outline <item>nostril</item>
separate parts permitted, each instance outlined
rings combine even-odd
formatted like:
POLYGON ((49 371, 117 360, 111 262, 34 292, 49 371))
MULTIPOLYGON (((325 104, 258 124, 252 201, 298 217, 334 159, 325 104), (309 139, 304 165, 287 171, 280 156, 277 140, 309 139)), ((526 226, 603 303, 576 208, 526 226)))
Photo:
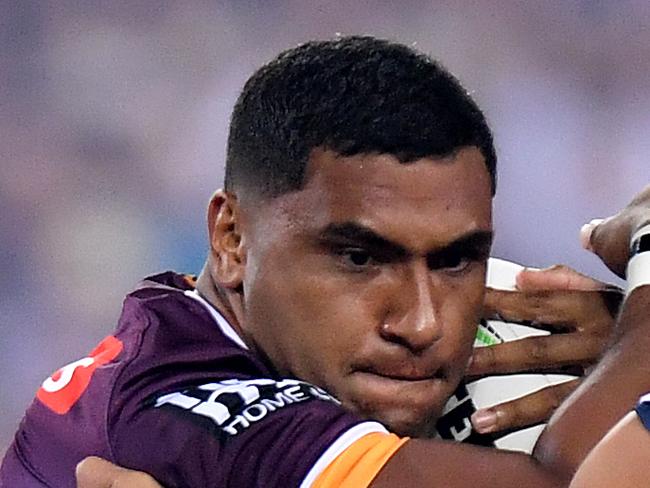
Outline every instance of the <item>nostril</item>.
POLYGON ((440 305, 436 303, 429 287, 420 286, 416 289, 412 286, 404 284, 401 288, 393 290, 390 301, 379 318, 380 329, 379 333, 381 338, 388 342, 405 347, 412 353, 419 354, 441 340, 443 336, 443 327, 440 317, 440 305))
POLYGON ((387 323, 383 323, 380 329, 380 334, 382 338, 386 341, 403 347, 411 351, 413 350, 412 346, 406 338, 401 334, 394 327, 387 323))
POLYGON ((384 322, 380 329, 380 336, 386 341, 401 346, 408 350, 411 354, 418 355, 425 351, 436 341, 424 340, 417 335, 419 334, 413 334, 412 331, 405 330, 399 325, 395 326, 384 322))

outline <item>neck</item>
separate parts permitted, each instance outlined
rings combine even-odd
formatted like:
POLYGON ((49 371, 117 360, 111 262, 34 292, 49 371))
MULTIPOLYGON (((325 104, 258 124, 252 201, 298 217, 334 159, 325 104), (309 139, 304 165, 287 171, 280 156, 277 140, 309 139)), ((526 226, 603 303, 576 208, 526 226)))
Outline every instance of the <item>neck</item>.
POLYGON ((249 347, 252 345, 242 326, 244 313, 243 308, 243 302, 241 293, 234 289, 226 288, 221 286, 215 281, 210 272, 210 268, 207 262, 196 281, 196 289, 201 295, 206 300, 220 312, 237 333, 249 347))

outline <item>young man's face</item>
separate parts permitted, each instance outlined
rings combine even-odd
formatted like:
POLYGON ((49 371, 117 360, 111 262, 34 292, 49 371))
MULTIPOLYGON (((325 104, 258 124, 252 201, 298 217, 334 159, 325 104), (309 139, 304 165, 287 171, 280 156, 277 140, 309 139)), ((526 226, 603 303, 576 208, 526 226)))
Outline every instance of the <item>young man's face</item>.
POLYGON ((332 152, 317 150, 311 155, 304 189, 271 200, 255 209, 243 207, 244 220, 243 233, 247 250, 244 284, 244 329, 281 373, 303 379, 325 388, 354 412, 380 421, 402 435, 422 435, 428 432, 461 378, 470 355, 483 300, 486 263, 491 241, 491 183, 480 151, 473 147, 460 150, 454 157, 400 164, 393 156, 368 154, 344 158, 332 152))

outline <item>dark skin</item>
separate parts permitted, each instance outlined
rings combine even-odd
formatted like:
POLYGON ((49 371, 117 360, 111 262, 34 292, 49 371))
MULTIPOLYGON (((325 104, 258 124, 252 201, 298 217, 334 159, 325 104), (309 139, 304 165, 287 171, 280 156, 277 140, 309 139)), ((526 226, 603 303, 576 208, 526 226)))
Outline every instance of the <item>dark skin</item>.
MULTIPOLYGON (((593 366, 601 356, 609 342, 621 296, 618 290, 583 275, 565 266, 554 266, 544 270, 524 270, 517 277, 517 291, 487 290, 483 317, 504 319, 515 322, 534 321, 538 327, 551 331, 551 335, 524 339, 487 348, 476 348, 468 372, 469 379, 487 375, 528 372, 565 373, 577 374, 593 366)), ((480 432, 504 432, 546 421, 563 400, 577 387, 582 379, 578 378, 555 386, 548 387, 520 398, 476 412, 473 417, 474 428, 480 432)))
MULTIPOLYGON (((232 218, 222 236, 211 230, 212 258, 220 257, 222 265, 212 266, 211 281, 243 288, 243 294, 230 295, 229 302, 241 334, 276 365, 281 373, 294 375, 328 388, 351 410, 382 421, 399 434, 419 435, 429 433, 430 423, 462 376, 484 298, 485 258, 477 249, 454 254, 457 244, 491 233, 491 198, 489 178, 479 151, 470 147, 443 161, 421 161, 402 166, 389 156, 364 156, 345 158, 326 152, 312 153, 305 188, 261 205, 244 193, 236 204, 229 204, 229 195, 219 196, 211 204, 212 216, 232 205, 232 218), (256 204, 254 212, 246 212, 248 202, 256 204)), ((373 482, 373 486, 422 486, 423 480, 437 479, 451 486, 493 486, 497 478, 504 487, 526 482, 539 486, 556 486, 566 483, 581 459, 617 418, 612 407, 588 425, 570 425, 558 415, 536 449, 542 464, 529 457, 431 441, 413 441, 406 444, 373 482), (559 449, 556 438, 565 439, 559 449), (425 469, 408 469, 414 464, 425 469), (474 470, 462 472, 470 464, 474 470)), ((621 413, 630 405, 608 396, 598 384, 593 395, 593 378, 570 403, 586 419, 585 410, 613 402, 621 413)), ((632 396, 643 390, 622 382, 616 373, 616 382, 632 396)))
MULTIPOLYGON (((485 259, 475 244, 491 233, 491 202, 489 180, 479 151, 468 147, 449 159, 437 161, 423 160, 404 167, 388 156, 341 158, 325 152, 312 156, 306 188, 262 206, 246 195, 217 194, 209 207, 211 254, 198 286, 202 294, 219 307, 248 343, 272 361, 278 370, 327 387, 349 408, 365 416, 377 417, 398 433, 428 433, 430 423, 464 373, 484 297, 485 259), (369 252, 368 229, 381 238, 381 252, 369 252), (337 238, 345 231, 345 242, 331 243, 333 230, 337 238), (354 242, 348 242, 350 230, 354 230, 354 242)), ((565 486, 579 461, 642 391, 650 389, 649 375, 637 371, 649 347, 647 315, 650 299, 647 287, 631 295, 618 324, 625 333, 592 375, 555 416, 537 447, 535 457, 439 441, 413 440, 406 443, 382 470, 371 486, 495 486, 565 486)))
MULTIPOLYGON (((634 406, 639 396, 650 390, 650 365, 647 360, 647 352, 650 345, 648 330, 650 326, 650 286, 643 286, 635 290, 626 300, 618 320, 615 340, 609 344, 607 352, 595 370, 557 412, 536 447, 536 455, 545 462, 561 469, 577 465, 588 453, 590 448, 602 437, 602 433, 634 406), (570 448, 572 435, 584 440, 577 448, 570 448), (591 416, 592 421, 587 424, 579 420, 591 416)), ((629 255, 630 237, 639 229, 650 222, 650 186, 646 186, 623 210, 596 226, 583 229, 582 241, 584 247, 598 255, 608 268, 624 278, 629 255)))
POLYGON ((569 488, 609 488, 613 486, 620 488, 635 488, 646 486, 650 477, 650 434, 635 412, 631 412, 618 423, 589 454, 575 475, 569 488))
POLYGON ((420 160, 405 166, 389 155, 365 155, 343 158, 332 152, 314 151, 304 189, 260 203, 253 196, 218 193, 211 202, 209 218, 212 253, 197 285, 200 292, 221 308, 247 342, 269 359, 280 374, 302 378, 333 392, 347 408, 365 417, 379 419, 400 435, 425 436, 463 375, 469 358, 484 295, 485 266, 491 243, 491 203, 490 180, 480 151, 470 147, 440 161, 420 160))
MULTIPOLYGON (((208 220, 212 249, 206 268, 199 279, 199 290, 221 308, 233 324, 249 323, 252 331, 240 330, 252 345, 262 340, 261 350, 282 373, 310 379, 332 391, 340 390, 338 378, 356 368, 378 370, 374 362, 381 362, 388 375, 403 376, 407 368, 411 377, 425 377, 436 364, 424 358, 410 364, 400 351, 384 358, 384 352, 368 351, 360 361, 369 364, 339 365, 339 372, 331 372, 329 361, 317 365, 324 344, 330 345, 333 357, 348 349, 303 328, 303 323, 312 323, 315 310, 327 326, 318 329, 328 331, 333 318, 343 325, 352 321, 351 314, 383 313, 358 306, 372 301, 389 308, 385 295, 397 301, 399 296, 391 287, 411 297, 411 288, 402 286, 386 272, 381 273, 385 283, 377 287, 378 280, 363 282, 368 273, 330 265, 334 253, 340 266, 342 257, 360 259, 360 254, 343 257, 341 251, 368 248, 379 255, 376 269, 404 269, 419 252, 423 268, 437 267, 431 277, 445 277, 445 259, 464 257, 483 260, 489 248, 489 225, 477 234, 444 228, 447 222, 474 216, 452 215, 446 207, 455 201, 457 209, 467 212, 478 205, 475 197, 481 195, 483 208, 489 208, 487 170, 474 160, 475 170, 466 176, 453 171, 437 193, 421 175, 420 164, 401 165, 389 156, 341 158, 331 152, 315 151, 312 159, 327 161, 329 173, 311 179, 318 165, 310 165, 309 181, 304 190, 263 202, 241 190, 237 197, 219 191, 211 201, 208 220), (284 357, 291 351, 274 351, 280 343, 284 348, 287 342, 275 340, 286 329, 285 322, 308 337, 300 342, 308 348, 297 350, 314 364, 294 365, 301 359, 284 357), (243 281, 244 270, 251 253, 264 270, 264 281, 243 281), (475 181, 474 174, 483 175, 481 192, 470 187, 457 193, 458 181, 475 181), (384 230, 354 221, 369 217, 394 226, 387 237, 384 230), (389 162, 394 174, 376 173, 377 164, 368 172, 367 163, 389 162), (288 321, 281 313, 268 317, 268 310, 277 309, 280 298, 285 297, 282 308, 293 315, 288 321), (244 316, 244 301, 255 303, 256 315, 244 316), (440 215, 435 226, 423 230, 422 222, 429 222, 428 215, 440 215), (412 190, 414 181, 420 185, 420 196, 405 198, 412 190), (446 255, 435 252, 453 243, 459 245, 446 255), (401 187, 386 188, 383 179, 403 183, 401 187), (264 301, 259 301, 247 291, 262 290, 264 301), (372 187, 367 174, 372 174, 379 183, 372 187), (434 192, 441 198, 437 202, 427 201, 434 192), (295 286, 286 285, 291 270, 295 286), (244 295, 239 294, 239 285, 244 284, 244 295), (323 206, 323 201, 337 203, 323 206)), ((487 315, 498 312, 512 320, 535 320, 572 334, 513 343, 475 351, 470 375, 547 370, 568 366, 589 367, 598 359, 614 322, 599 291, 604 285, 562 266, 539 273, 525 271, 520 277, 520 293, 487 290, 487 315), (539 317, 540 310, 554 311, 554 316, 539 317), (566 342, 572 347, 556 347, 566 342)), ((504 431, 544 421, 575 386, 576 382, 544 389, 525 398, 494 407, 487 412, 492 422, 474 426, 484 432, 504 431)), ((431 287, 461 313, 465 333, 475 326, 468 319, 476 315, 479 274, 474 273, 469 289, 466 282, 431 287), (458 290, 472 289, 474 300, 457 301, 467 293, 458 290)), ((376 409, 383 408, 371 395, 339 392, 343 399, 355 395, 356 400, 346 403, 351 409, 384 420, 376 409)), ((440 414, 440 395, 425 400, 429 424, 399 429, 401 433, 420 436, 430 431, 432 421, 440 414)), ((457 382, 458 363, 463 356, 448 351, 436 361, 446 361, 453 373, 441 392, 450 393, 449 384, 457 382)), ((364 316, 353 319, 355 324, 378 320, 364 316)), ((428 160, 423 169, 428 176, 428 164, 446 167, 428 160)), ((388 342, 401 341, 398 333, 388 342)), ((406 338, 404 351, 408 351, 410 338, 406 338)), ((362 373, 356 377, 366 386, 362 373)), ((446 376, 447 370, 432 373, 446 376)), ((343 354, 352 358, 359 352, 343 354)), ((473 156, 481 158, 475 148, 473 156)))
POLYGON ((81 488, 162 488, 151 476, 144 473, 126 469, 112 464, 107 461, 97 457, 88 457, 78 464, 76 470, 77 486, 81 488))
MULTIPOLYGON (((532 459, 516 459, 511 453, 500 459, 486 452, 482 458, 474 449, 463 446, 453 448, 429 441, 410 442, 401 449, 373 483, 373 487, 393 486, 399 482, 400 486, 427 486, 432 479, 440 480, 442 486, 500 486, 515 486, 519 483, 535 480, 532 486, 564 486, 591 449, 615 423, 634 405, 640 394, 650 391, 650 379, 647 352, 650 345, 648 330, 650 326, 650 285, 636 289, 626 300, 617 322, 618 334, 593 372, 573 394, 561 406, 552 418, 537 444, 532 459), (411 478, 406 463, 415 465, 419 460, 422 465, 411 478), (434 459, 436 455, 436 468, 428 472, 426 459, 434 459), (463 470, 463 464, 472 466, 471 470, 463 470)), ((626 208, 597 227, 587 228, 583 234, 583 245, 599 256, 608 267, 623 276, 629 253, 629 240, 635 230, 650 222, 650 186, 633 200, 626 208)), ((587 465, 574 486, 582 486, 591 468, 587 465)), ((602 455, 599 449, 594 455, 602 455)), ((609 461, 616 461, 611 455, 609 461)))

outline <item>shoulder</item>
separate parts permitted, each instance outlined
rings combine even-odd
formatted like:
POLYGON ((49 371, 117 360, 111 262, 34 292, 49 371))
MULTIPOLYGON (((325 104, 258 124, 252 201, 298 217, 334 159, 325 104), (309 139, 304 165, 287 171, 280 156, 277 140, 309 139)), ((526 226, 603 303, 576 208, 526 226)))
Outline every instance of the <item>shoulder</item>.
POLYGON ((269 377, 271 373, 260 358, 247 348, 238 337, 230 337, 231 328, 219 313, 189 287, 183 288, 168 281, 180 280, 180 275, 165 273, 166 280, 155 277, 144 282, 133 292, 126 297, 123 310, 115 336, 129 346, 121 358, 123 364, 112 393, 111 406, 113 421, 120 422, 127 413, 140 411, 142 405, 149 405, 162 395, 177 393, 198 385, 236 378, 250 378, 269 377))
POLYGON ((396 443, 379 423, 364 421, 343 409, 337 400, 319 387, 300 380, 277 377, 253 351, 248 350, 219 313, 191 290, 168 285, 157 280, 156 284, 143 286, 130 295, 125 303, 124 323, 118 332, 132 330, 132 321, 142 335, 137 354, 122 374, 111 403, 111 443, 116 462, 148 472, 167 485, 181 484, 188 486, 222 485, 245 486, 310 486, 317 481, 339 479, 352 462, 364 476, 381 468, 376 466, 377 450, 396 449, 396 443))
POLYGON ((342 408, 337 400, 318 387, 298 380, 265 378, 221 379, 160 395, 136 414, 123 421, 115 433, 114 448, 118 462, 150 473, 163 482, 172 485, 182 479, 187 486, 203 486, 207 484, 241 486, 298 486, 306 479, 310 480, 307 486, 321 474, 340 453, 364 436, 373 432, 386 433, 385 429, 375 422, 365 422, 342 408))

